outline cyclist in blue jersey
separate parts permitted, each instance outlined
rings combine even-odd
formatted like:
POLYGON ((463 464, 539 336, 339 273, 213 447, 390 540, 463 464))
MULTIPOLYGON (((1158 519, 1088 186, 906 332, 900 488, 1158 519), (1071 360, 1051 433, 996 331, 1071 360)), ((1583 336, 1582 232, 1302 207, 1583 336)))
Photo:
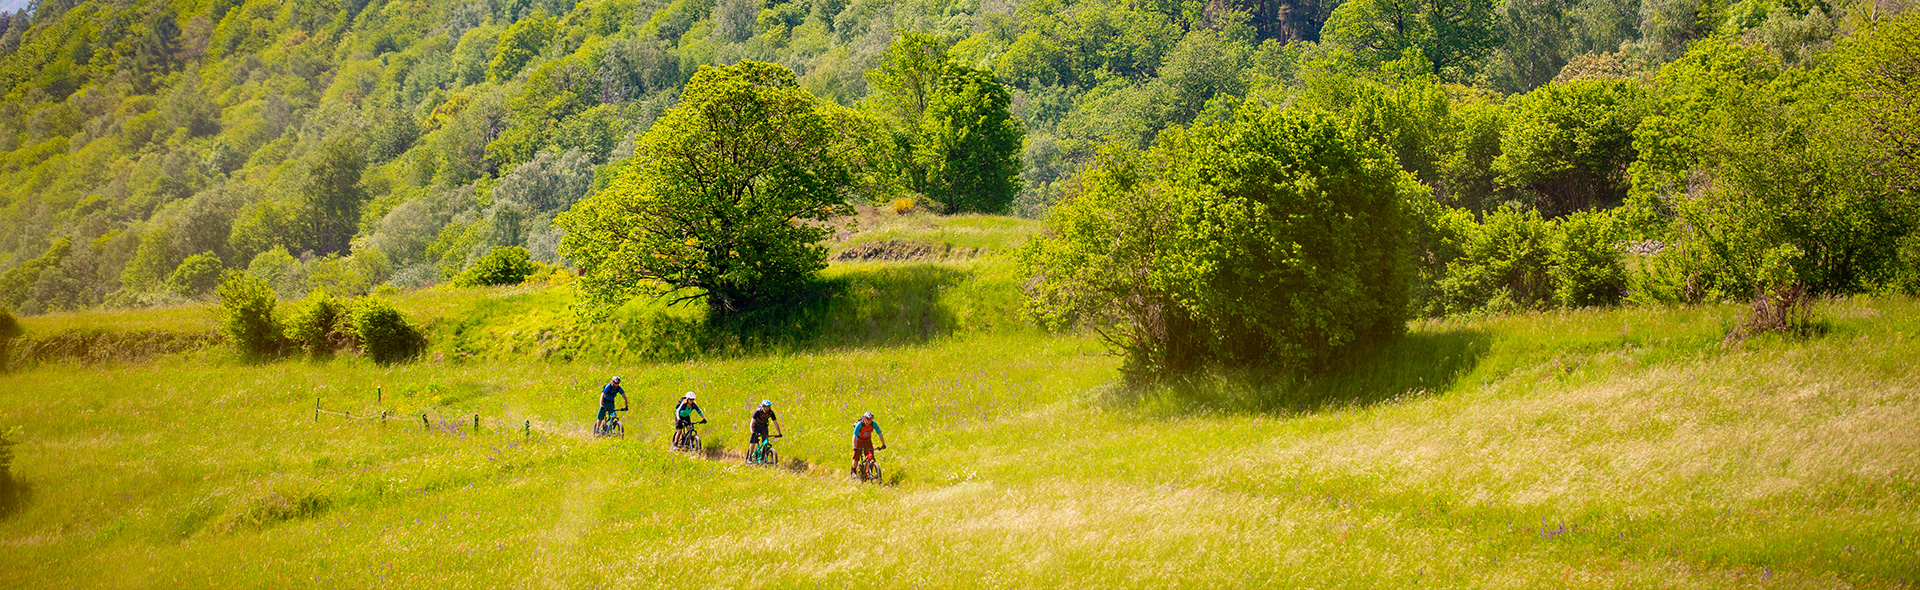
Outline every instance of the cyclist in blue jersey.
POLYGON ((693 392, 687 392, 677 403, 674 412, 676 433, 684 429, 693 423, 692 416, 698 414, 704 422, 704 414, 695 401, 697 395, 693 392))
POLYGON ((616 407, 613 402, 617 395, 622 402, 619 407, 624 407, 628 406, 626 394, 620 384, 621 380, 620 376, 615 376, 602 388, 600 406, 596 421, 603 425, 608 417, 616 411, 616 407))

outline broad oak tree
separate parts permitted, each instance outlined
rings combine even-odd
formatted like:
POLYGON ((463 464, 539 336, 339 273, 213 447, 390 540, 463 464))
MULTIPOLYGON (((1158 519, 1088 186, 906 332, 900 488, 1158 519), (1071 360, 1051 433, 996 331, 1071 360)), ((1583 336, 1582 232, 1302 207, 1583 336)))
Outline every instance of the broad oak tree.
POLYGON ((850 210, 844 197, 853 185, 840 129, 841 113, 797 85, 794 74, 782 65, 744 61, 725 67, 702 67, 688 84, 679 105, 666 113, 639 141, 633 166, 607 189, 584 200, 557 220, 567 232, 561 251, 583 269, 581 289, 589 309, 605 309, 641 294, 679 294, 674 303, 704 298, 711 312, 724 315, 748 309, 790 290, 825 266, 825 251, 820 243, 831 231, 821 222, 850 210))

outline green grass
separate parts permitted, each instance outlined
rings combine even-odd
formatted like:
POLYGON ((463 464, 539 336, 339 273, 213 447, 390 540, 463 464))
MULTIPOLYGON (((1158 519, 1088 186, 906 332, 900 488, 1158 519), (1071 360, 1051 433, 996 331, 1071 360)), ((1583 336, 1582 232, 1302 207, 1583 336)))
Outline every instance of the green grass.
MULTIPOLYGON (((1913 588, 1920 569, 1920 301, 1869 297, 1824 303, 1822 336, 1722 342, 1739 309, 1731 306, 1555 312, 1413 323, 1406 339, 1309 380, 1226 375, 1142 390, 1118 387, 1117 361, 1089 334, 1044 334, 1018 321, 1017 274, 999 258, 965 263, 836 265, 809 311, 764 322, 765 345, 657 361, 630 346, 672 340, 669 330, 634 332, 633 324, 689 312, 637 304, 590 334, 614 347, 572 349, 574 361, 540 361, 538 331, 564 325, 568 295, 558 288, 437 289, 402 295, 400 303, 435 331, 434 358, 382 368, 355 357, 243 364, 216 350, 144 363, 85 367, 55 364, 0 377, 0 426, 23 425, 11 492, 0 496, 0 587, 87 586, 1028 587, 1913 588), (773 398, 787 429, 777 448, 809 469, 754 468, 667 451, 667 408, 685 390, 696 390, 712 418, 706 441, 729 452, 742 448, 748 407, 773 398), (869 408, 881 416, 891 447, 880 454, 892 485, 856 485, 845 478, 850 421, 869 408), (599 383, 622 374, 635 404, 623 442, 585 437, 599 383), (386 422, 313 414, 316 397, 324 409, 396 417, 386 422)), ((123 315, 127 323, 184 321, 123 315)))
POLYGON ((948 245, 957 248, 985 249, 988 254, 1006 252, 1042 230, 1040 221, 1001 216, 971 215, 939 216, 918 212, 898 216, 887 209, 862 207, 856 216, 843 220, 838 225, 844 230, 830 245, 830 253, 836 253, 849 247, 869 243, 892 240, 948 245))

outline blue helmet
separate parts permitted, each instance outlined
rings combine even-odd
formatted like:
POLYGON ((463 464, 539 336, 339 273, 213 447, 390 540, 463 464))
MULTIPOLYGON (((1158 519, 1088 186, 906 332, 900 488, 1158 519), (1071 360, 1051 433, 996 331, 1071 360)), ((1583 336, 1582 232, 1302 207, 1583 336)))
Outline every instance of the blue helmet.
POLYGON ((770 400, 763 400, 760 404, 761 407, 771 407, 772 404, 770 400))

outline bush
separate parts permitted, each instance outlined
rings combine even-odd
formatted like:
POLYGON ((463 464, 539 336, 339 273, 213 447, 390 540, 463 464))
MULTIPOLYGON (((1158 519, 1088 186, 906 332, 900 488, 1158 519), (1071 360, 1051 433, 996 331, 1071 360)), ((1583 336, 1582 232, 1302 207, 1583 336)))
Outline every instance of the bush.
POLYGON ((1231 123, 1166 134, 1148 157, 1110 151, 1078 184, 1083 188, 1054 209, 1050 233, 1021 249, 1021 261, 1034 275, 1028 308, 1048 324, 1090 323, 1127 356, 1127 371, 1133 379, 1183 372, 1210 365, 1312 370, 1362 344, 1397 335, 1405 327, 1411 269, 1409 201, 1422 197, 1420 187, 1388 154, 1327 115, 1292 110, 1244 108, 1231 123))
POLYGON ((1627 280, 1619 241, 1622 236, 1621 225, 1611 212, 1583 211, 1561 218, 1557 224, 1551 256, 1552 274, 1559 304, 1569 307, 1616 305, 1625 293, 1627 280))
POLYGON ((426 339, 419 329, 408 322, 402 313, 387 300, 370 298, 362 300, 352 308, 348 325, 349 332, 373 361, 385 365, 409 360, 418 355, 426 346, 426 339))
POLYGON ((529 253, 524 248, 517 246, 504 246, 494 248, 467 270, 456 276, 453 282, 458 286, 486 286, 519 284, 536 271, 537 267, 531 260, 529 253))
POLYGON ((10 469, 14 454, 14 446, 18 444, 21 437, 21 429, 17 427, 0 427, 0 485, 11 485, 12 481, 10 469))
POLYGON ((183 296, 192 298, 204 295, 212 291, 219 285, 224 266, 220 258, 210 252, 188 256, 171 274, 167 280, 167 287, 170 292, 183 296))
POLYGON ((309 296, 289 318, 285 327, 285 335, 290 344, 299 348, 312 357, 322 357, 345 345, 351 337, 347 332, 345 323, 350 311, 345 303, 323 292, 315 292, 309 296))
POLYGON ((6 307, 0 305, 0 373, 8 370, 12 341, 18 338, 24 334, 24 330, 15 317, 6 307))
POLYGON ((1552 304, 1555 300, 1550 253, 1553 225, 1542 218, 1537 211, 1509 205, 1488 213, 1484 222, 1470 238, 1463 254, 1447 267, 1447 272, 1439 286, 1443 306, 1448 313, 1514 308, 1533 309, 1552 304))
POLYGON ((232 271, 227 273, 218 289, 221 305, 222 327, 228 337, 244 355, 254 358, 261 358, 279 353, 285 344, 274 312, 278 301, 274 291, 264 280, 244 272, 232 271))

